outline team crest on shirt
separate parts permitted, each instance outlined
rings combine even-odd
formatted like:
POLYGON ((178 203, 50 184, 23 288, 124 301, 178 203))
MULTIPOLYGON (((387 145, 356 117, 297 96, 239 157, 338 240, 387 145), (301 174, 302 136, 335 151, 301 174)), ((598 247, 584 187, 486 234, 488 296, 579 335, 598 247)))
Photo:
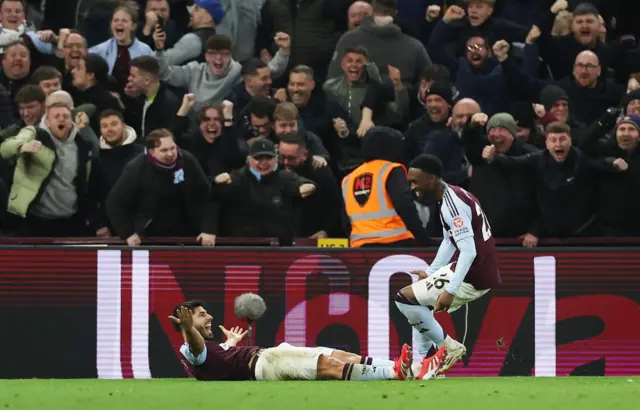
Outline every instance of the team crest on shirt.
POLYGON ((367 202, 370 196, 372 188, 373 178, 373 174, 369 173, 365 173, 357 176, 354 180, 353 185, 353 192, 355 199, 360 206, 364 206, 367 202))
POLYGON ((456 229, 459 229, 463 227, 464 223, 463 219, 459 217, 457 217, 453 219, 453 224, 456 229))

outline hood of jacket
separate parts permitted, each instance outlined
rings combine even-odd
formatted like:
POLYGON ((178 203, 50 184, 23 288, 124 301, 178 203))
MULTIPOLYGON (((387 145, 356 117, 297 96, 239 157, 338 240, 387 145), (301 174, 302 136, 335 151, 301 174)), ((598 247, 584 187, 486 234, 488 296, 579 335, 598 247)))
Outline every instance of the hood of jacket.
MULTIPOLYGON (((129 126, 125 126, 125 138, 123 142, 120 146, 127 145, 131 144, 135 142, 137 138, 137 134, 133 128, 129 126)), ((100 137, 100 149, 111 149, 116 148, 109 145, 106 141, 102 135, 100 137)))
POLYGON ((394 162, 403 162, 404 148, 404 135, 399 131, 393 128, 377 126, 370 129, 365 135, 362 140, 361 151, 365 161, 380 160, 384 160, 394 162))
POLYGON ((368 16, 363 18, 361 22, 360 29, 365 33, 367 33, 373 36, 390 38, 395 37, 401 37, 403 34, 401 29, 397 24, 391 23, 384 25, 379 26, 375 24, 372 16, 368 16))

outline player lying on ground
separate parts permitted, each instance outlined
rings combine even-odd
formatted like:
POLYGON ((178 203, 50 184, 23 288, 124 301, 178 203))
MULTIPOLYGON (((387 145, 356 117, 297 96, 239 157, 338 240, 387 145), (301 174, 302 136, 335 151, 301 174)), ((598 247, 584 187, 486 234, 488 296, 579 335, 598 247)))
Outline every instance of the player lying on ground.
POLYGON ((465 346, 447 335, 433 314, 443 311, 453 312, 463 305, 481 297, 501 282, 497 259, 497 252, 489 223, 476 198, 464 189, 445 183, 442 179, 442 165, 437 157, 424 154, 413 160, 408 171, 413 190, 422 198, 432 197, 438 201, 440 218, 443 228, 443 240, 432 263, 426 271, 412 271, 421 279, 399 291, 396 297, 396 305, 402 314, 407 318, 419 340, 418 352, 428 358, 440 347, 446 347, 445 363, 440 372, 445 372, 467 352, 465 346), (459 253, 457 261, 450 263, 457 249, 459 253))
MULTIPOLYGON (((243 339, 247 332, 237 327, 230 330, 220 327, 227 339, 223 344, 213 340, 212 325, 212 318, 203 307, 203 303, 198 301, 187 301, 175 308, 171 318, 177 330, 181 331, 185 342, 179 351, 182 362, 196 379, 205 381, 216 380, 388 380, 398 379, 403 380, 412 378, 412 351, 408 345, 403 345, 401 357, 394 361, 369 358, 339 350, 323 347, 310 348, 293 346, 285 342, 274 348, 248 347, 235 347, 243 339)), ((426 365, 414 367, 421 379, 427 380, 435 377, 442 364, 446 349, 442 348, 426 365)))

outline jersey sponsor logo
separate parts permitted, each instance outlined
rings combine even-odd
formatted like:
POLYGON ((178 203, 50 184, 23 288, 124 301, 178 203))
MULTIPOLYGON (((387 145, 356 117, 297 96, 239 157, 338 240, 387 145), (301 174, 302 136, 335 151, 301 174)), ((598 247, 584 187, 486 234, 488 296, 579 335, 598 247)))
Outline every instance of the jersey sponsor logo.
POLYGON ((354 178, 353 187, 353 191, 354 197, 356 201, 360 206, 364 206, 368 201, 371 193, 373 181, 373 174, 369 173, 358 175, 358 176, 354 178))
POLYGON ((458 229, 463 227, 464 223, 463 219, 461 217, 457 217, 453 219, 453 223, 454 227, 458 229))

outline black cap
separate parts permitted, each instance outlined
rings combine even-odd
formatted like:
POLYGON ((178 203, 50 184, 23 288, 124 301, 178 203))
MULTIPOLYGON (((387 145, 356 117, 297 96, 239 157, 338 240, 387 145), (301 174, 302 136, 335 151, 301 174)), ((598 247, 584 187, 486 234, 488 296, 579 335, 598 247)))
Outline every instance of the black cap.
POLYGON ((410 164, 410 168, 414 168, 419 169, 428 174, 434 175, 438 177, 442 177, 442 164, 438 157, 428 154, 422 154, 412 160, 410 164))
POLYGON ((265 138, 261 138, 254 141, 251 145, 249 151, 249 155, 254 158, 264 156, 275 157, 276 155, 275 149, 275 145, 269 140, 265 138))
POLYGON ((437 95, 444 99, 449 105, 453 105, 453 92, 450 84, 445 82, 440 82, 434 81, 426 92, 425 94, 425 98, 431 95, 437 95))

